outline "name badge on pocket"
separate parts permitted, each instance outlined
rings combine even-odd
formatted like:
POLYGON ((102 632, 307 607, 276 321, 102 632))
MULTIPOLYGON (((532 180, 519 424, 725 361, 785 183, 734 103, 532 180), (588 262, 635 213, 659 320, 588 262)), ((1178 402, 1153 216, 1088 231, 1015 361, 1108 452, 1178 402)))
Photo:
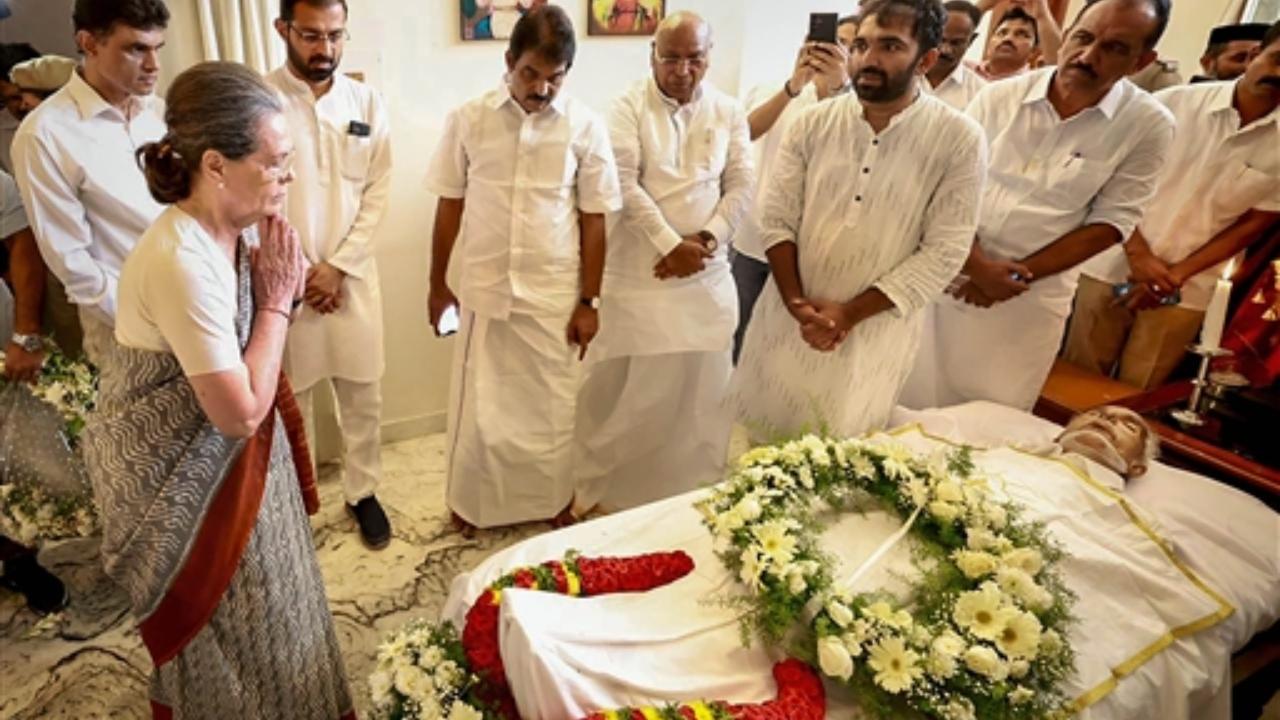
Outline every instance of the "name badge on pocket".
POLYGON ((369 137, 371 134, 371 128, 368 124, 354 120, 349 123, 347 134, 358 137, 369 137))

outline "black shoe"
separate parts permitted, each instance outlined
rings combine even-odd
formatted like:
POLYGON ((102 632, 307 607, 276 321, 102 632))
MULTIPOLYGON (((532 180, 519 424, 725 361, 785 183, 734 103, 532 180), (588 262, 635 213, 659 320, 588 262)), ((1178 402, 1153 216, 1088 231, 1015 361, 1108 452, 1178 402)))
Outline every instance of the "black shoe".
POLYGON ((23 595, 29 608, 38 614, 45 615, 58 612, 69 604, 69 594, 64 584, 55 576, 38 564, 35 554, 31 553, 4 561, 4 571, 0 578, 0 584, 23 595))
POLYGON ((361 500, 355 505, 348 504, 347 509, 357 522, 363 542, 371 549, 377 550, 386 547, 391 539, 391 530, 388 518, 374 495, 361 500))

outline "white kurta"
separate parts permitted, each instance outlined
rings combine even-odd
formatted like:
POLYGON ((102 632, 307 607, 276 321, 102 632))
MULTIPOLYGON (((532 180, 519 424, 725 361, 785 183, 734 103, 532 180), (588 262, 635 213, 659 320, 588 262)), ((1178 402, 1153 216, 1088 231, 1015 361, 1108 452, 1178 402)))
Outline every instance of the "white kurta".
MULTIPOLYGON (((1150 199, 1173 134, 1173 120, 1164 106, 1126 80, 1119 81, 1097 105, 1063 121, 1047 98, 1055 68, 1047 68, 986 86, 967 111, 982 126, 991 149, 991 169, 982 200, 978 238, 987 254, 1008 259, 1023 259, 1083 225, 1104 224, 1114 227, 1122 239, 1129 236, 1150 199)), ((1021 409, 1031 409, 1056 356, 1074 296, 1079 266, 1035 281, 1024 294, 986 309, 973 307, 947 296, 935 305, 912 373, 900 402, 911 408, 942 407, 973 400, 990 400, 1021 409)))
MULTIPOLYGON (((1175 119, 1178 142, 1172 145, 1147 213, 1138 226, 1155 255, 1170 264, 1182 261, 1214 238, 1252 208, 1280 213, 1280 108, 1242 128, 1233 103, 1237 83, 1219 82, 1173 87, 1154 95, 1171 111, 1175 119)), ((1131 269, 1121 246, 1105 251, 1083 265, 1083 274, 1112 284, 1126 281, 1131 269)), ((1228 260, 1187 280, 1180 289, 1182 308, 1205 311, 1215 284, 1228 260)))
POLYGON ((921 87, 960 112, 964 112, 970 103, 987 83, 983 78, 961 61, 956 67, 937 87, 933 87, 928 81, 921 81, 921 87))
POLYGON ((166 131, 163 102, 156 97, 134 98, 129 117, 102 98, 76 71, 66 85, 43 102, 25 118, 14 139, 12 150, 16 178, 43 258, 49 269, 61 280, 70 299, 101 324, 113 324, 116 310, 116 287, 121 267, 137 241, 164 209, 151 196, 134 152, 146 143, 159 140, 166 131))
POLYGON ((312 263, 327 262, 347 274, 343 282, 344 304, 340 310, 325 316, 305 307, 290 329, 284 365, 296 392, 303 392, 322 379, 337 378, 366 384, 380 379, 384 368, 382 307, 376 262, 372 253, 372 237, 383 216, 389 194, 392 165, 388 119, 381 96, 371 87, 336 73, 330 91, 316 99, 308 85, 281 66, 266 78, 282 95, 294 145, 293 182, 288 191, 285 216, 298 232, 305 256, 312 263), (358 123, 367 127, 368 134, 361 133, 358 123))
POLYGON ((973 237, 986 165, 985 146, 976 123, 924 93, 877 135, 864 120, 860 102, 853 94, 832 100, 802 114, 788 130, 771 175, 769 191, 759 212, 766 248, 784 242, 796 242, 803 290, 808 297, 844 302, 875 286, 896 306, 859 324, 836 350, 825 354, 809 348, 775 288, 769 287, 758 302, 732 386, 731 399, 739 420, 757 437, 792 433, 826 424, 834 434, 855 435, 884 424, 906 377, 917 345, 923 308, 937 297, 962 265, 973 237))
POLYGON ((749 209, 753 192, 749 132, 744 111, 737 101, 704 82, 691 102, 682 106, 663 95, 652 78, 639 82, 614 104, 610 119, 611 139, 617 161, 625 206, 610 234, 598 338, 589 352, 591 364, 580 395, 576 426, 575 471, 578 481, 575 509, 581 513, 598 504, 610 510, 638 505, 720 479, 732 421, 722 406, 731 368, 729 353, 737 318, 737 293, 728 263, 728 244, 749 209), (656 279, 653 267, 686 236, 708 230, 720 243, 704 270, 688 278, 656 279))
POLYGON ((428 188, 439 197, 464 199, 466 205, 451 265, 458 266, 456 293, 463 310, 462 329, 456 344, 447 437, 448 503, 452 510, 476 526, 487 527, 551 518, 567 506, 575 490, 571 466, 574 415, 580 369, 575 348, 567 344, 565 329, 579 298, 580 234, 579 213, 609 213, 622 207, 618 181, 605 122, 581 103, 561 95, 543 112, 527 114, 503 87, 453 110, 428 173, 428 188))

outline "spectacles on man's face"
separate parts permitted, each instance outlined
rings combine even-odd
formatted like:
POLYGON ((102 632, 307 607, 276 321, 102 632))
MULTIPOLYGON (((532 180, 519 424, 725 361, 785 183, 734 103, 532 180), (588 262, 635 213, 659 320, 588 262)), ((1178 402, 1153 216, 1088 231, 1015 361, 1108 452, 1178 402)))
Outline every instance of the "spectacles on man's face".
POLYGON ((288 26, 291 31, 295 33, 304 44, 311 45, 319 45, 326 42, 332 45, 339 45, 350 39, 350 35, 347 29, 343 29, 327 33, 309 30, 302 30, 290 23, 288 26))
POLYGON ((708 58, 707 53, 700 53, 691 57, 684 57, 662 56, 655 48, 654 55, 656 62, 665 67, 675 69, 682 65, 686 67, 690 70, 699 70, 706 66, 708 58))

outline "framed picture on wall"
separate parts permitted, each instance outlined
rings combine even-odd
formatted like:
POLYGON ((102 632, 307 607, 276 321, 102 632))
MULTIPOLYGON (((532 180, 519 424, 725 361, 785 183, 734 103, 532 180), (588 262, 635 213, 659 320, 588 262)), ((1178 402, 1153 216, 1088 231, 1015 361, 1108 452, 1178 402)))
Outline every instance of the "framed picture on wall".
POLYGON ((547 4, 549 0, 460 0, 461 37, 462 41, 485 40, 505 40, 509 38, 516 23, 522 15, 534 8, 547 4))
POLYGON ((588 0, 588 34, 594 36, 648 36, 653 34, 665 15, 666 7, 666 0, 588 0))

